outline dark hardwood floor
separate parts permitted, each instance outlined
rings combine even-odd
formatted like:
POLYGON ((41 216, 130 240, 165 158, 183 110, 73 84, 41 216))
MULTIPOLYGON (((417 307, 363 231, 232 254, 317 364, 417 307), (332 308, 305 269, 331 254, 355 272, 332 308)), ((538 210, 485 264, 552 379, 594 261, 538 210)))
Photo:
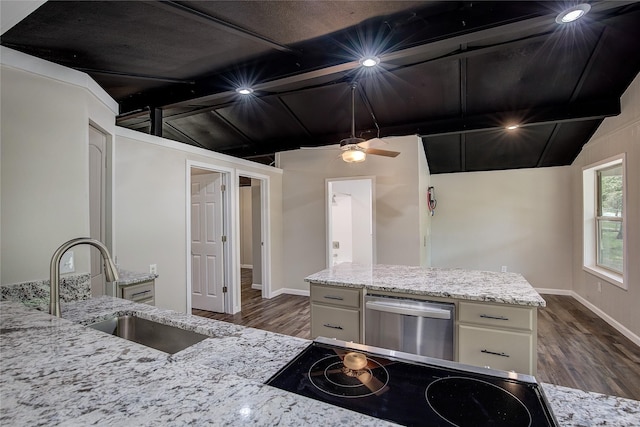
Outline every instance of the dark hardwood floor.
MULTIPOLYGON (((548 307, 538 310, 538 381, 633 399, 640 400, 640 348, 570 296, 543 295, 548 307)), ((242 312, 235 315, 222 314, 193 309, 192 314, 298 337, 310 339, 310 313, 308 296, 281 295, 269 300, 261 298, 261 291, 251 289, 251 270, 242 269, 242 312)))
POLYGON ((308 297, 291 295, 280 295, 271 299, 262 299, 260 290, 251 289, 252 278, 250 269, 242 269, 241 290, 241 303, 242 311, 234 315, 192 309, 192 314, 214 319, 221 320, 241 325, 302 338, 310 339, 310 310, 308 297))
POLYGON ((548 307, 538 310, 538 372, 537 379, 544 382, 640 400, 640 348, 571 296, 543 295, 548 307))

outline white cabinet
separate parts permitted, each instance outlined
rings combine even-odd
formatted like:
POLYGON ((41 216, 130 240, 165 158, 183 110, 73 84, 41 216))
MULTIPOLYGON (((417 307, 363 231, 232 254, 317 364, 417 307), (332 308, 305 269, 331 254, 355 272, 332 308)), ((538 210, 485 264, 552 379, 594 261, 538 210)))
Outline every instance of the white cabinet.
POLYGON ((362 293, 360 289, 329 286, 311 283, 310 287, 311 305, 311 336, 313 340, 318 336, 362 343, 362 293))
POLYGON ((537 311, 535 307, 460 301, 458 307, 458 362, 478 366, 486 366, 496 369, 511 371, 532 375, 536 375, 537 361, 537 311))
POLYGON ((119 297, 125 299, 144 304, 155 305, 155 281, 153 280, 127 285, 118 285, 118 289, 119 297))

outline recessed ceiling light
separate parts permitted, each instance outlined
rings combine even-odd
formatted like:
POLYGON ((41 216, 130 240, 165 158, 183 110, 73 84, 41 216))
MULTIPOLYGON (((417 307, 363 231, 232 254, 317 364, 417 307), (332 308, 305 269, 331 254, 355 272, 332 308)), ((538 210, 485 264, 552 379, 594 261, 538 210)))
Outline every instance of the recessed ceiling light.
POLYGON ((588 13, 591 7, 589 4, 579 4, 565 10, 558 15, 555 20, 557 24, 564 24, 568 23, 573 22, 581 18, 588 13))
POLYGON ((240 87, 236 89, 236 92, 242 95, 248 95, 253 93, 254 92, 252 88, 248 87, 240 87))
POLYGON ((517 124, 510 124, 512 125, 507 125, 505 128, 508 130, 514 130, 519 128, 519 125, 517 124))
POLYGON ((378 57, 374 56, 366 56, 368 57, 364 57, 359 61, 362 66, 367 67, 373 67, 379 64, 380 63, 380 59, 378 57))

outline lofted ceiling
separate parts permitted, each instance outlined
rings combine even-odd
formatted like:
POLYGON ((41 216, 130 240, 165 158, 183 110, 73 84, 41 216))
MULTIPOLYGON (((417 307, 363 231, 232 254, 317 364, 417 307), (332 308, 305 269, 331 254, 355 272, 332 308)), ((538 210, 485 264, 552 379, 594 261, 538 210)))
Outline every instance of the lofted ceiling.
POLYGON ((356 81, 355 121, 357 138, 420 135, 432 173, 442 173, 569 165, 605 118, 620 114, 620 97, 640 70, 640 3, 636 1, 591 1, 589 14, 572 24, 556 24, 557 13, 576 2, 534 1, 456 1, 434 2, 406 1, 49 1, 1 36, 1 45, 87 73, 120 104, 119 125, 199 147, 268 164, 274 161, 274 152, 334 144, 351 135, 350 89, 356 81), (381 60, 377 67, 363 68, 358 61, 365 54, 376 54, 381 60), (246 97, 235 92, 238 86, 251 86, 255 91, 246 97), (514 131, 504 130, 511 122, 521 125, 514 131))

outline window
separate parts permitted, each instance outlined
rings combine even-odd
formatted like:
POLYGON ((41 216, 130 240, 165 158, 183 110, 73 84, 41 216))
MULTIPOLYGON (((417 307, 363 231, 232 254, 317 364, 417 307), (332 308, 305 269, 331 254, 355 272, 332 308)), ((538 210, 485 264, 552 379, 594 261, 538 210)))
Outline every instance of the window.
POLYGON ((597 276, 626 289, 624 282, 625 262, 624 206, 625 200, 625 155, 619 155, 583 169, 584 232, 584 269, 597 276))
POLYGON ((622 165, 618 164, 608 168, 597 170, 597 215, 596 219, 597 254, 596 265, 623 274, 623 223, 622 216, 623 202, 622 165))

